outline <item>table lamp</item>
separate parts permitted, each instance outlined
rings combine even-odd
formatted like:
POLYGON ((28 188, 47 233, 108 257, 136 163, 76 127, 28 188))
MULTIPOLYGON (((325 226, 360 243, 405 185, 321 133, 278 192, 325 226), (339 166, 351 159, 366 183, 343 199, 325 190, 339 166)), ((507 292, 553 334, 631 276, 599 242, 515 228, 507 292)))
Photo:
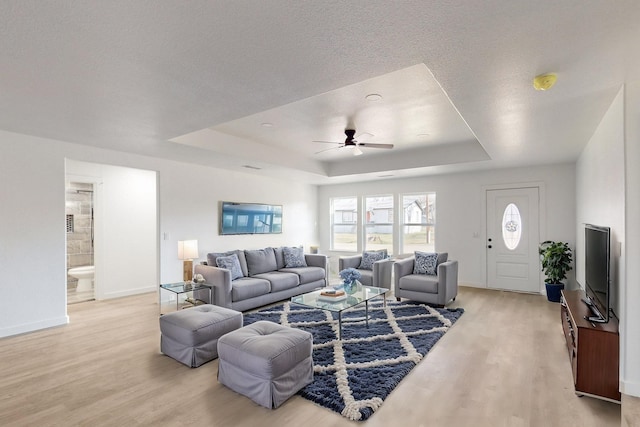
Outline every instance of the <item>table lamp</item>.
POLYGON ((197 240, 187 240, 183 241, 178 241, 178 259, 183 260, 183 280, 186 282, 191 282, 193 277, 193 259, 198 258, 198 249, 197 240))

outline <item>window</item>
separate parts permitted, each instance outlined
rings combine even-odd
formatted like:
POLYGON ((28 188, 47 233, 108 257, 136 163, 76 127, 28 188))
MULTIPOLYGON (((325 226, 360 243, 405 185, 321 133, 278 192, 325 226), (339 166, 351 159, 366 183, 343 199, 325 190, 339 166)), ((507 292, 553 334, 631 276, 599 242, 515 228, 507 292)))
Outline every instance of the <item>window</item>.
POLYGON ((435 201, 436 197, 435 193, 402 195, 402 206, 403 210, 402 214, 401 225, 402 232, 401 239, 401 253, 413 253, 414 251, 435 252, 435 212, 436 206, 435 201))
POLYGON ((515 250, 520 242, 522 226, 521 216, 518 207, 511 202, 505 209, 502 222, 502 236, 506 247, 510 250, 515 250))
POLYGON ((392 194, 383 196, 373 196, 365 197, 364 237, 365 235, 364 250, 375 250, 386 249, 388 254, 393 254, 393 233, 394 211, 394 202, 392 194))
POLYGON ((348 251, 357 252, 357 228, 358 208, 357 197, 345 197, 343 198, 332 198, 330 203, 331 215, 331 250, 340 251, 348 251))

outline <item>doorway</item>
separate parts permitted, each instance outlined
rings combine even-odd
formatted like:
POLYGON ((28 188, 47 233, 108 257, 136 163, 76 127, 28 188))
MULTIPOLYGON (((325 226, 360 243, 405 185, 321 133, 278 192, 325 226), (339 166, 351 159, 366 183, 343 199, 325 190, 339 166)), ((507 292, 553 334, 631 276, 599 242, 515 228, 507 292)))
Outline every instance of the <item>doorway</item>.
POLYGON ((487 239, 486 246, 487 274, 487 286, 490 288, 522 292, 540 292, 540 280, 538 251, 539 233, 539 187, 534 187, 486 190, 486 196, 487 239))
POLYGON ((70 182, 93 183, 94 209, 94 299, 99 300, 122 297, 157 290, 159 270, 157 173, 154 171, 65 159, 66 175, 65 179, 70 182))
POLYGON ((95 296, 94 281, 94 241, 94 183, 86 182, 67 181, 65 187, 66 240, 67 298, 67 304, 93 300, 95 296))

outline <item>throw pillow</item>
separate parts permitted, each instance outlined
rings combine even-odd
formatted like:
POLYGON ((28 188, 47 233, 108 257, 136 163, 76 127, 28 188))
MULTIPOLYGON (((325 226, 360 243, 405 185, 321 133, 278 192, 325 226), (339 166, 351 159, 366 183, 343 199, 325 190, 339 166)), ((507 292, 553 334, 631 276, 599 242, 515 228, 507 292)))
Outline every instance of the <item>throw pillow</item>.
POLYGON ((385 253, 381 251, 365 251, 362 256, 361 262, 358 268, 364 270, 373 270, 373 264, 377 261, 383 260, 385 257, 385 253))
POLYGON ((283 252, 285 267, 286 268, 306 267, 307 266, 302 247, 283 247, 283 252))
POLYGON ((238 278, 244 277, 242 271, 238 257, 236 254, 234 254, 227 256, 220 256, 216 258, 216 263, 218 267, 230 270, 231 274, 231 279, 234 280, 238 278))
POLYGON ((437 260, 438 256, 436 253, 430 253, 415 251, 415 256, 414 269, 413 274, 419 274, 436 275, 437 260))
POLYGON ((234 251, 227 251, 229 252, 212 253, 208 253, 207 256, 207 264, 211 266, 217 266, 216 260, 218 257, 222 257, 231 255, 234 251))

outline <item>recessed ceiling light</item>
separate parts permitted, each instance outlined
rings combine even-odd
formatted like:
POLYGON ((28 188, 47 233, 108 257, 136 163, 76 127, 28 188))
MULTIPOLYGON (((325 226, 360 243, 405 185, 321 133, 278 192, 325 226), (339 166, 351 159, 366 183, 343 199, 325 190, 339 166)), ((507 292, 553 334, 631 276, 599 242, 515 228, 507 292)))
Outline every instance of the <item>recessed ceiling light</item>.
POLYGON ((267 122, 263 122, 265 123, 261 123, 262 128, 263 127, 267 127, 268 128, 273 127, 273 123, 267 122))
POLYGON ((369 94, 364 98, 368 101, 378 101, 382 99, 382 96, 378 94, 369 94))
POLYGON ((416 137, 423 138, 430 136, 430 134, 428 133, 421 133, 416 135, 418 136, 416 137))
POLYGON ((242 165, 243 169, 244 168, 255 170, 260 170, 263 168, 259 167, 258 167, 250 165, 242 165))

